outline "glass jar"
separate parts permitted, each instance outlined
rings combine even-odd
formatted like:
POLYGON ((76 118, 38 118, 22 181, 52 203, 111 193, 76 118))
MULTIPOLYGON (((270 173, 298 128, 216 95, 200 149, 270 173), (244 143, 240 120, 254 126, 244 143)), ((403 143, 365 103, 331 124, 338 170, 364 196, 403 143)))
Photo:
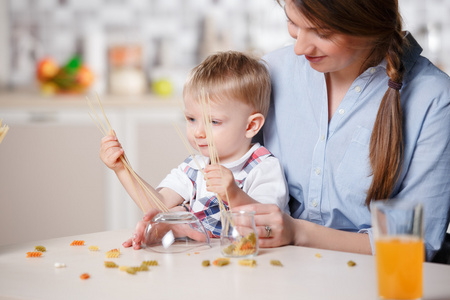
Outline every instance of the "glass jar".
POLYGON ((145 248, 156 252, 165 253, 176 253, 188 251, 205 246, 210 249, 210 239, 207 232, 197 217, 192 212, 178 212, 166 212, 157 214, 151 221, 146 228, 144 244, 145 248))
POLYGON ((222 215, 222 230, 220 238, 220 246, 222 254, 227 257, 236 257, 243 258, 256 256, 259 250, 258 239, 255 222, 254 220, 255 212, 241 211, 237 212, 227 212, 222 215))

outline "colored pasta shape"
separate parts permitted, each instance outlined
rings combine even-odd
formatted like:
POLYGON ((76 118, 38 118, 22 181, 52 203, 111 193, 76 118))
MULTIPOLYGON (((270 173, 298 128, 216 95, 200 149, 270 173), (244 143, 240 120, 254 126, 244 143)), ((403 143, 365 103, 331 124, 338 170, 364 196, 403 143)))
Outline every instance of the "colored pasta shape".
POLYGON ((140 272, 145 271, 149 271, 149 269, 147 265, 145 265, 141 264, 143 265, 139 266, 137 270, 140 272))
POLYGON ((238 264, 242 266, 246 266, 255 267, 256 265, 256 260, 252 259, 240 259, 239 261, 238 259, 238 264))
POLYGON ((84 240, 75 240, 69 245, 72 246, 84 246, 85 242, 84 240))
POLYGON ((38 245, 39 246, 35 246, 35 250, 41 252, 46 252, 46 248, 44 246, 38 245))
POLYGON ((34 252, 27 252, 27 256, 25 257, 38 257, 42 256, 42 252, 36 251, 32 251, 34 252))
POLYGON ((106 258, 118 258, 120 256, 120 252, 106 252, 105 255, 106 258))
POLYGON ((282 261, 276 260, 270 260, 270 264, 274 266, 278 266, 282 267, 284 265, 280 262, 282 261))
POLYGON ((254 233, 252 233, 242 238, 237 242, 235 242, 231 244, 222 250, 225 254, 229 255, 238 256, 245 256, 250 255, 256 253, 257 249, 256 248, 256 237, 254 233))
POLYGON ((213 265, 218 266, 224 266, 229 264, 230 263, 230 259, 228 258, 219 258, 213 261, 213 265))
POLYGON ((143 261, 141 265, 152 266, 158 266, 158 262, 155 260, 146 260, 148 261, 143 261))
POLYGON ((121 271, 125 271, 130 267, 126 266, 119 266, 119 270, 121 271))
POLYGON ((110 261, 105 261, 104 263, 105 267, 110 268, 116 268, 120 267, 114 262, 110 261))
POLYGON ((95 245, 90 245, 88 249, 91 251, 99 251, 99 247, 95 245))
POLYGON ((90 276, 88 273, 84 273, 80 275, 80 279, 85 280, 91 277, 90 276))
POLYGON ((118 249, 113 249, 105 253, 105 257, 108 258, 118 258, 120 255, 120 250, 118 249))

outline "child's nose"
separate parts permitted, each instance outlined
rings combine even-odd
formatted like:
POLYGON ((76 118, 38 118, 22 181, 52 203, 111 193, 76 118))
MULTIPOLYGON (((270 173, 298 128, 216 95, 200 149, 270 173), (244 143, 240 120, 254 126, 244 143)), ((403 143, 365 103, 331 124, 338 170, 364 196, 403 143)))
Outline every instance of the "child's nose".
POLYGON ((204 128, 204 126, 200 124, 195 128, 194 134, 195 138, 199 138, 198 139, 202 138, 206 138, 206 134, 204 128))

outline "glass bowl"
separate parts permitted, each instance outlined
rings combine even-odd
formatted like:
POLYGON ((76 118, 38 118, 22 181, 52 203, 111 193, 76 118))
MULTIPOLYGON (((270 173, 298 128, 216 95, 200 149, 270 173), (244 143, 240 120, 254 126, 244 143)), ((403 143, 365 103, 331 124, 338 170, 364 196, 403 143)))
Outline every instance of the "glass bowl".
POLYGON ((220 243, 221 251, 224 256, 242 258, 253 257, 257 255, 259 250, 258 239, 254 218, 255 212, 240 211, 238 212, 226 212, 223 216, 223 224, 220 239, 220 243))
POLYGON ((176 253, 188 251, 202 247, 210 247, 210 237, 200 221, 192 212, 182 212, 178 211, 176 212, 166 212, 157 214, 148 225, 145 232, 144 247, 156 252, 167 253, 176 253))

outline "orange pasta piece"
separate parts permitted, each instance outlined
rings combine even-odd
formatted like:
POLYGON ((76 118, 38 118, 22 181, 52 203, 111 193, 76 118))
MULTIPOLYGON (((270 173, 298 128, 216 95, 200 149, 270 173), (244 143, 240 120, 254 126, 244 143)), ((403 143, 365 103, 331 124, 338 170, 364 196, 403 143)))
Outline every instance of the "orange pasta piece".
POLYGON ((75 240, 69 245, 72 246, 84 246, 85 241, 83 240, 75 240))
POLYGON ((36 251, 32 251, 34 252, 27 252, 27 256, 25 257, 38 257, 42 256, 42 252, 36 251))
POLYGON ((88 273, 84 273, 80 275, 80 279, 85 280, 91 277, 90 276, 88 273))

